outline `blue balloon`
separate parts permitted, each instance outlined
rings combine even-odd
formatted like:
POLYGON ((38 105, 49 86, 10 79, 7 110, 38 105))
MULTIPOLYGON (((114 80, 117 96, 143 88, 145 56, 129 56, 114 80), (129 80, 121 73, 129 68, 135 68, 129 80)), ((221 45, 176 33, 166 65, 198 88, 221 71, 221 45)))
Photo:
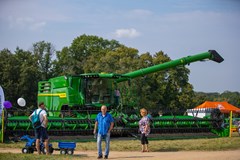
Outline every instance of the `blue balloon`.
POLYGON ((11 102, 7 101, 6 100, 3 104, 3 106, 7 109, 11 108, 12 106, 11 102))

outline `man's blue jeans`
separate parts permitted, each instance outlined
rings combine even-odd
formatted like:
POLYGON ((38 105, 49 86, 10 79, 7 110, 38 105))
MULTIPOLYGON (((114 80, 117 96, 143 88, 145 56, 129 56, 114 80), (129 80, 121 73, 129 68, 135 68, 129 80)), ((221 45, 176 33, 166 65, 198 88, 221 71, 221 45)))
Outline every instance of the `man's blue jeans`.
POLYGON ((107 135, 102 135, 98 133, 97 140, 98 155, 101 156, 102 156, 102 147, 101 143, 102 145, 102 140, 105 139, 105 145, 106 143, 105 150, 105 156, 108 156, 109 155, 110 141, 110 133, 107 133, 107 135))

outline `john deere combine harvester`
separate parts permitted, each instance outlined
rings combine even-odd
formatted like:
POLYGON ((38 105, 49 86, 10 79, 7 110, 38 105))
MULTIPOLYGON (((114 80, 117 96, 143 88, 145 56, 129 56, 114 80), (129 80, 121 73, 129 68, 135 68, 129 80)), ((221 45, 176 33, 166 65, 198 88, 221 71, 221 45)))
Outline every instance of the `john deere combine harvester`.
MULTIPOLYGON (((91 135, 93 132, 94 120, 102 105, 106 105, 113 116, 115 120, 114 134, 119 136, 133 134, 137 134, 138 132, 139 111, 135 109, 135 112, 127 112, 128 103, 123 105, 119 99, 117 91, 119 84, 125 81, 129 81, 132 79, 152 73, 182 65, 189 64, 193 62, 209 59, 219 63, 223 61, 223 58, 214 50, 208 50, 210 51, 182 58, 135 71, 124 74, 104 73, 94 73, 82 74, 74 76, 63 76, 49 79, 48 81, 40 81, 38 87, 38 102, 43 102, 46 104, 49 116, 49 122, 48 129, 50 135, 91 135)), ((210 118, 199 118, 192 116, 181 116, 172 114, 167 114, 160 116, 152 117, 152 133, 164 133, 205 132, 211 132, 221 136, 226 136, 227 134, 226 129, 222 127, 222 120, 219 112, 212 111, 210 118)), ((6 121, 6 134, 11 135, 16 134, 33 134, 31 123, 26 116, 11 116, 6 121)))

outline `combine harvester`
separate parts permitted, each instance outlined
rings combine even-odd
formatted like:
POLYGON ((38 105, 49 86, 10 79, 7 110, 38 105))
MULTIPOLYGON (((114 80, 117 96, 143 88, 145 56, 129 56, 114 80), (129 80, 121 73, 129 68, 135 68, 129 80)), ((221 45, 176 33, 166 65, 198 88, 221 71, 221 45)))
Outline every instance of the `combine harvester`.
MULTIPOLYGON (((174 60, 146 68, 124 74, 104 73, 90 73, 73 76, 63 76, 52 78, 47 81, 40 81, 38 84, 38 102, 44 102, 48 111, 49 121, 48 130, 50 135, 92 135, 96 114, 100 112, 100 108, 103 104, 107 106, 109 111, 113 116, 115 120, 115 126, 112 135, 120 136, 133 135, 138 134, 138 122, 140 118, 138 109, 133 112, 127 112, 128 109, 133 108, 130 104, 123 104, 118 102, 118 97, 114 96, 116 91, 121 83, 128 82, 132 79, 152 73, 173 68, 177 66, 189 64, 197 61, 210 60, 220 63, 224 60, 215 50, 210 50, 206 52, 174 60)), ((209 118, 200 118, 193 116, 188 116, 168 114, 161 116, 152 117, 152 127, 151 132, 159 134, 164 133, 187 133, 208 132, 216 134, 219 136, 228 136, 227 128, 222 128, 222 120, 215 110, 209 118)), ((6 121, 6 129, 5 134, 10 135, 18 134, 22 135, 26 134, 33 135, 33 130, 31 124, 26 115, 24 116, 16 116, 8 117, 6 121)))

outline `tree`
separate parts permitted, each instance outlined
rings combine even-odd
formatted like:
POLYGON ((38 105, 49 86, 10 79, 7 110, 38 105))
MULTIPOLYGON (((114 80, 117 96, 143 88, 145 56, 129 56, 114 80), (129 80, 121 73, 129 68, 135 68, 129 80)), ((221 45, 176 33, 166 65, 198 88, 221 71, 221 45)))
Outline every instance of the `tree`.
POLYGON ((121 45, 115 40, 111 40, 111 41, 95 36, 89 36, 84 34, 74 39, 71 46, 69 47, 72 60, 73 69, 72 69, 75 74, 80 74, 86 72, 94 72, 95 70, 94 71, 95 66, 100 63, 99 62, 100 58, 105 56, 108 51, 112 51, 119 47, 121 45))
POLYGON ((234 92, 226 91, 222 93, 221 96, 222 100, 224 98, 229 103, 240 108, 240 93, 238 92, 234 92))
POLYGON ((73 75, 75 74, 74 70, 74 66, 73 62, 75 61, 71 56, 71 55, 70 51, 68 47, 64 47, 61 51, 57 51, 56 54, 56 58, 53 62, 53 76, 67 75, 70 74, 68 75, 73 75))
POLYGON ((52 71, 51 71, 53 66, 52 61, 53 61, 52 58, 54 55, 55 50, 52 44, 48 42, 42 41, 41 41, 33 44, 33 52, 35 56, 37 59, 37 63, 39 67, 39 70, 41 74, 41 80, 45 80, 49 79, 52 75, 52 71))
MULTIPOLYGON (((84 73, 99 73, 103 72, 124 74, 129 72, 167 62, 171 60, 169 56, 161 51, 154 54, 144 53, 140 55, 137 49, 125 46, 114 40, 109 40, 94 36, 89 36, 84 34, 74 39, 70 47, 65 47, 61 50, 56 52, 56 58, 53 60, 55 52, 53 45, 49 42, 41 41, 33 44, 33 51, 25 51, 17 47, 15 53, 11 53, 8 49, 3 49, 0 53, 0 85, 4 88, 6 99, 12 101, 14 106, 17 106, 16 101, 19 97, 25 98, 28 106, 35 106, 37 97, 37 83, 42 80, 48 80, 49 78, 67 74, 74 75, 84 73)), ((207 93, 193 92, 193 87, 188 81, 188 76, 190 72, 185 66, 178 66, 173 68, 160 71, 139 77, 119 84, 123 98, 124 103, 128 105, 133 106, 137 109, 145 107, 151 110, 180 109, 185 109, 192 108, 208 100, 213 101, 227 101, 236 106, 240 107, 240 93, 227 91, 223 93, 207 93)))
POLYGON ((139 51, 133 48, 129 48, 123 45, 119 47, 112 51, 106 52, 106 55, 101 57, 95 67, 93 67, 95 72, 100 72, 117 73, 121 74, 136 70, 137 68, 138 52, 139 51))
MULTIPOLYGON (((150 86, 148 90, 149 91, 143 91, 149 93, 148 99, 158 105, 158 106, 151 104, 160 110, 171 109, 185 109, 190 107, 192 103, 191 98, 193 94, 193 90, 192 86, 188 83, 188 75, 190 71, 184 66, 178 66, 176 67, 164 70, 148 75, 149 79, 148 83, 150 86)), ((168 56, 161 51, 153 55, 153 64, 155 65, 167 62, 171 60, 168 56)))
POLYGON ((37 106, 36 102, 37 102, 38 82, 41 78, 41 73, 40 75, 39 69, 37 63, 37 58, 29 51, 25 51, 21 49, 17 48, 17 49, 15 52, 16 62, 17 62, 19 66, 18 85, 18 91, 16 92, 18 97, 22 97, 26 100, 27 104, 28 107, 33 106, 37 106))
POLYGON ((1 58, 0 65, 0 83, 4 90, 5 94, 5 99, 11 101, 14 107, 16 105, 16 101, 14 101, 18 98, 16 94, 18 92, 17 87, 18 89, 18 76, 20 72, 18 63, 16 63, 16 57, 7 49, 3 49, 5 50, 0 51, 0 60, 1 58))
POLYGON ((22 109, 26 110, 30 109, 30 110, 35 106, 36 108, 37 96, 37 92, 38 86, 37 84, 40 78, 39 77, 39 72, 37 64, 37 60, 34 56, 30 51, 25 51, 17 47, 15 53, 16 54, 11 53, 10 51, 6 49, 1 51, 0 54, 0 58, 4 61, 0 61, 0 77, 1 75, 0 83, 4 90, 7 101, 8 99, 13 105, 12 110, 22 109), (19 98, 22 97, 26 100, 27 104, 25 108, 18 107, 17 103, 17 99, 19 98))
MULTIPOLYGON (((123 46, 118 47, 116 50, 107 52, 106 56, 101 58, 98 64, 100 64, 95 66, 99 69, 98 70, 107 72, 112 73, 124 74, 135 70, 139 67, 137 66, 138 60, 138 50, 136 49, 127 47, 122 45, 123 46)), ((127 82, 122 82, 118 84, 118 86, 121 92, 122 102, 124 104, 126 104, 130 106, 136 106, 138 101, 139 97, 136 96, 136 86, 134 83, 130 83, 133 85, 131 85, 127 82)))

